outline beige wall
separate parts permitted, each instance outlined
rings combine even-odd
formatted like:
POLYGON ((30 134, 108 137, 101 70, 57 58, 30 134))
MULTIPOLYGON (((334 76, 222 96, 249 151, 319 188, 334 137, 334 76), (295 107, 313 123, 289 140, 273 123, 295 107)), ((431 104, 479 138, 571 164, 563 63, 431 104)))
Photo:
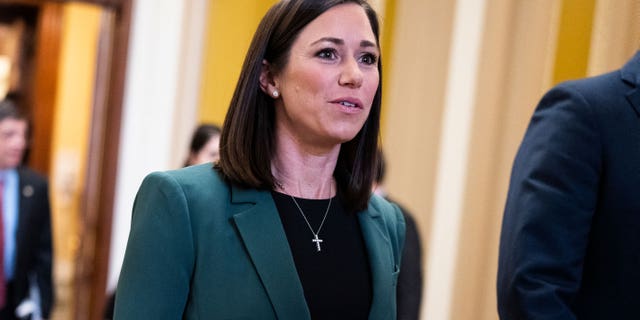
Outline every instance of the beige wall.
POLYGON ((456 265, 455 292, 452 305, 464 305, 465 307, 452 310, 452 319, 492 319, 496 317, 495 278, 497 267, 498 240, 511 163, 536 102, 549 85, 553 59, 549 53, 555 49, 556 30, 553 26, 558 14, 557 1, 519 1, 491 1, 488 8, 480 67, 477 75, 479 79, 475 107, 476 111, 472 127, 473 135, 469 149, 470 160, 464 199, 464 218, 460 231, 460 243, 457 261, 465 261, 456 265))
POLYGON ((448 68, 450 43, 454 2, 447 0, 431 0, 427 1, 397 1, 395 7, 394 27, 390 28, 393 47, 386 49, 391 57, 384 61, 385 87, 383 97, 384 122, 382 142, 388 164, 387 187, 395 199, 408 207, 415 215, 423 240, 429 237, 430 214, 433 203, 434 187, 437 153, 433 151, 438 149, 445 92, 445 81, 448 68))
POLYGON ((588 71, 589 74, 597 74, 610 71, 619 68, 640 46, 640 1, 634 0, 597 0, 596 4, 593 24, 588 71))

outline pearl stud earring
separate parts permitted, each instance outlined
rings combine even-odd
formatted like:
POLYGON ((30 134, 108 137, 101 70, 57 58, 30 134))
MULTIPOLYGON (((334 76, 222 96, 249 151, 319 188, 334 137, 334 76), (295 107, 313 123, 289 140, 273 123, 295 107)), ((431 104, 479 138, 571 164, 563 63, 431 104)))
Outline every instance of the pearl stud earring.
POLYGON ((274 90, 272 94, 272 95, 274 98, 278 98, 279 94, 280 93, 276 90, 274 90))

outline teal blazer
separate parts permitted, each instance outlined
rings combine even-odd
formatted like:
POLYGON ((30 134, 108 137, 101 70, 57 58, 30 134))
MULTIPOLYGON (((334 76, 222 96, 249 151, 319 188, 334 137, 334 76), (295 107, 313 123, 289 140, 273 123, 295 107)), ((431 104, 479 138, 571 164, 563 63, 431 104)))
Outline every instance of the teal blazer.
MULTIPOLYGON (((224 182, 210 163, 173 171, 152 173, 144 179, 135 200, 130 233, 116 295, 115 319, 287 319, 298 320, 310 318, 303 291, 276 207, 269 191, 239 188, 224 182)), ((379 197, 372 196, 368 209, 358 214, 372 272, 373 296, 369 319, 396 319, 396 286, 405 231, 404 221, 400 210, 379 197)))

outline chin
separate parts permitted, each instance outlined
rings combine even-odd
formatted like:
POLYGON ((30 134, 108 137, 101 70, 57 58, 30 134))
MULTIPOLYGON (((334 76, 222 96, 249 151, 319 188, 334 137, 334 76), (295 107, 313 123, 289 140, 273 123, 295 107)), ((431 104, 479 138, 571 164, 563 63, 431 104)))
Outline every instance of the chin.
POLYGON ((356 133, 353 133, 337 135, 335 137, 339 144, 345 143, 350 141, 354 139, 357 135, 358 132, 354 132, 356 133))
POLYGON ((324 141, 331 141, 331 144, 342 144, 350 141, 354 139, 358 134, 361 131, 362 127, 354 128, 356 127, 347 126, 349 127, 343 127, 331 128, 334 130, 329 130, 325 131, 325 136, 327 140, 324 141))

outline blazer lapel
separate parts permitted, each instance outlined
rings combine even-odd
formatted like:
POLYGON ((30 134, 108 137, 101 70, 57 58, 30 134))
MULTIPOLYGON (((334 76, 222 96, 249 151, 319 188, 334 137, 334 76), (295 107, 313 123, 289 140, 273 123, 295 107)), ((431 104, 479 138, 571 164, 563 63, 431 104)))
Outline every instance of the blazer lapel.
POLYGON ((638 117, 639 116, 640 118, 640 91, 637 87, 627 93, 626 95, 627 99, 631 104, 635 111, 638 117))
POLYGON ((371 269, 373 286, 373 298, 369 318, 370 320, 385 319, 392 319, 392 301, 396 296, 394 287, 392 274, 397 269, 387 249, 391 247, 390 241, 385 233, 382 229, 382 220, 379 212, 375 210, 371 205, 369 209, 359 213, 359 219, 369 259, 371 269))
POLYGON ((23 261, 22 256, 28 251, 26 247, 29 242, 27 237, 33 232, 29 232, 27 224, 29 220, 30 216, 33 211, 32 207, 33 201, 32 197, 34 193, 34 189, 29 180, 28 182, 22 171, 18 168, 18 181, 19 179, 17 194, 18 192, 18 205, 15 246, 14 270, 19 270, 26 267, 18 264, 23 261))
POLYGON ((288 242, 276 208, 270 193, 266 191, 258 191, 251 189, 242 189, 232 186, 232 202, 231 206, 234 211, 233 218, 252 261, 266 290, 278 319, 310 319, 310 314, 306 302, 303 289, 298 276, 288 242))
POLYGON ((633 107, 636 114, 640 117, 640 54, 639 50, 634 56, 621 70, 620 72, 622 80, 632 85, 634 88, 628 92, 627 91, 626 97, 633 107))

